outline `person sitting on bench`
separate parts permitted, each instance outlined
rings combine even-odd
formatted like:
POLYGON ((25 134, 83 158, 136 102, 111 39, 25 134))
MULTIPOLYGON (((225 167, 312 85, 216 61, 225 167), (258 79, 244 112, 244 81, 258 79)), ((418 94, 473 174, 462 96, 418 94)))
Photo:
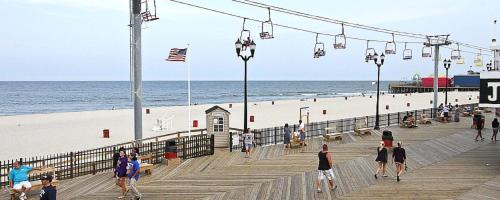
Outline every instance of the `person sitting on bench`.
POLYGON ((10 171, 8 176, 9 178, 9 185, 12 189, 18 193, 20 193, 19 199, 24 200, 29 199, 26 197, 26 193, 30 190, 32 186, 28 179, 28 173, 35 168, 29 166, 25 166, 20 164, 18 160, 13 163, 13 167, 10 171))

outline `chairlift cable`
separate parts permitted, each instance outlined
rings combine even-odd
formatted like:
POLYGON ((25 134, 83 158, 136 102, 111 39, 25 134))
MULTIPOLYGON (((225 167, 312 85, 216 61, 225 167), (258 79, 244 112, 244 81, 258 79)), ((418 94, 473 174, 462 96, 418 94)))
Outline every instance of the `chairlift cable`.
MULTIPOLYGON (((396 31, 387 29, 370 26, 354 23, 338 20, 320 16, 310 14, 292 10, 280 7, 270 5, 250 0, 232 0, 232 1, 256 7, 262 7, 271 8, 276 11, 288 14, 306 18, 316 20, 333 23, 340 24, 345 24, 348 26, 355 28, 367 30, 384 33, 390 34, 394 34, 401 36, 410 37, 414 38, 425 39, 428 35, 417 33, 413 33, 400 31, 396 31)), ((448 41, 455 43, 459 43, 463 46, 466 46, 473 49, 491 51, 490 49, 482 47, 475 45, 465 43, 452 40, 448 41)))
MULTIPOLYGON (((427 35, 397 31, 367 26, 359 24, 341 21, 327 18, 322 20, 318 18, 324 18, 326 17, 316 16, 317 20, 333 23, 336 21, 340 24, 344 23, 347 26, 384 33, 391 34, 413 38, 422 39, 427 39, 427 35)), ((177 0, 169 0, 169 1, 204 10, 238 18, 247 19, 250 21, 262 23, 264 21, 231 13, 210 8, 205 7, 198 5, 177 0)), ((277 24, 273 23, 274 26, 285 28, 298 31, 314 34, 324 35, 326 36, 335 37, 335 35, 330 33, 319 32, 303 28, 296 27, 282 24, 277 24)), ((370 39, 358 37, 349 36, 345 36, 345 38, 360 41, 365 41, 369 40, 375 42, 384 43, 389 42, 385 40, 370 39)), ((488 49, 483 47, 482 47, 465 43, 449 40, 454 43, 458 43, 469 48, 479 50, 492 51, 488 49)), ((422 41, 394 41, 394 43, 422 44, 422 41)), ((286 13, 286 11, 276 10, 274 6, 263 4, 267 7, 261 6, 257 6, 271 10, 272 9, 276 11, 286 13)), ((242 2, 238 0, 232 0, 240 3, 249 4, 246 2, 242 2)), ((304 15, 310 15, 305 13, 304 13, 304 15)), ((252 2, 248 0, 244 1, 252 2)), ((294 15, 296 14, 288 13, 294 15)))

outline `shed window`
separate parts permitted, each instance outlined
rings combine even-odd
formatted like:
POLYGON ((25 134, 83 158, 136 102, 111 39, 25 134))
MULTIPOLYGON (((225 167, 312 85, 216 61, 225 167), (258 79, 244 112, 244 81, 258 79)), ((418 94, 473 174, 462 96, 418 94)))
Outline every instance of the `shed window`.
POLYGON ((213 123, 214 121, 213 125, 213 128, 214 132, 223 132, 224 129, 223 120, 224 122, 223 117, 219 116, 214 116, 213 123))

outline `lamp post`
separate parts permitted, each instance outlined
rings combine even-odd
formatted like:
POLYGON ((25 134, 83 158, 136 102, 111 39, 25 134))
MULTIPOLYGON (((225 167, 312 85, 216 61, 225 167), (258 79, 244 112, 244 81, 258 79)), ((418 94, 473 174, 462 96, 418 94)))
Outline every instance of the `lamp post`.
POLYGON ((254 57, 255 49, 256 49, 256 45, 253 40, 250 42, 249 46, 251 54, 251 55, 247 56, 249 55, 242 56, 240 53, 242 49, 243 45, 240 40, 239 38, 235 43, 236 51, 238 57, 242 58, 242 59, 244 62, 244 125, 243 132, 246 133, 247 133, 247 116, 248 112, 247 107, 247 62, 250 58, 254 57))
POLYGON ((445 106, 448 105, 447 99, 448 85, 448 71, 451 65, 451 60, 446 60, 446 59, 442 62, 444 63, 444 67, 446 70, 446 79, 445 94, 445 106))
POLYGON ((493 71, 494 69, 492 67, 492 63, 490 60, 490 62, 486 64, 487 70, 488 71, 493 71))
POLYGON ((383 52, 380 56, 380 62, 376 62, 378 61, 378 54, 375 52, 373 56, 374 63, 377 65, 377 91, 376 110, 376 120, 374 129, 377 130, 379 130, 379 98, 380 90, 379 92, 380 80, 380 67, 384 64, 385 56, 383 52))

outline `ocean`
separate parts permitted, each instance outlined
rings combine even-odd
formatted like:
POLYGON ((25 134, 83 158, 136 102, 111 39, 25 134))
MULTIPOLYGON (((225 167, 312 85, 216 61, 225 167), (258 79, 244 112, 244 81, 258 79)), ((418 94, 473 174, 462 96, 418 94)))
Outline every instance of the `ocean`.
MULTIPOLYGON (((5 81, 0 83, 0 90, 2 94, 0 98, 0 116, 83 111, 119 109, 125 109, 134 107, 130 94, 131 86, 129 81, 53 81, 15 82, 5 81)), ((353 96, 376 93, 376 85, 371 81, 248 81, 248 101, 261 101, 291 99, 320 98, 346 96, 353 96)), ((243 102, 243 81, 191 81, 191 104, 204 104, 238 102, 243 102)), ((171 106, 187 105, 187 81, 143 81, 143 107, 171 106)), ((389 82, 381 80, 380 91, 387 91, 389 82)))

